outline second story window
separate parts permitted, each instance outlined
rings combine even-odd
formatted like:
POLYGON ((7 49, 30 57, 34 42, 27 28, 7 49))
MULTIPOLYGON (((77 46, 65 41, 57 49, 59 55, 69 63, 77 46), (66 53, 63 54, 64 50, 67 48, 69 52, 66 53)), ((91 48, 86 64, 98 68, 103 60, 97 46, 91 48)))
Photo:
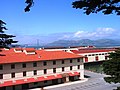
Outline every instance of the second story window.
POLYGON ((34 75, 37 75, 37 70, 34 70, 34 75))
POLYGON ((70 63, 72 63, 72 59, 70 59, 70 63))
POLYGON ((62 67, 62 71, 64 71, 64 67, 62 67))
POLYGON ((0 65, 0 70, 3 70, 3 65, 0 65))
POLYGON ((15 64, 11 64, 11 69, 15 69, 15 64))
POLYGON ((3 74, 0 74, 0 79, 3 79, 3 74))
POLYGON ((23 74, 23 76, 26 76, 26 71, 24 71, 23 74))
POLYGON ((46 66, 47 64, 46 60, 45 62, 44 60, 43 65, 46 66))
POLYGON ((37 62, 34 62, 33 65, 33 67, 37 67, 37 62))
POLYGON ((72 70, 72 66, 70 66, 70 70, 72 70))
POLYGON ((23 63, 22 66, 24 68, 26 68, 26 63, 23 63))
POLYGON ((78 69, 80 69, 80 65, 78 65, 78 69))
POLYGON ((56 68, 53 68, 53 73, 56 73, 56 68))
POLYGON ((15 73, 11 73, 11 78, 15 78, 15 73))
POLYGON ((53 61, 53 65, 56 65, 56 61, 53 61))
POLYGON ((47 74, 47 70, 45 68, 44 70, 44 74, 47 74))

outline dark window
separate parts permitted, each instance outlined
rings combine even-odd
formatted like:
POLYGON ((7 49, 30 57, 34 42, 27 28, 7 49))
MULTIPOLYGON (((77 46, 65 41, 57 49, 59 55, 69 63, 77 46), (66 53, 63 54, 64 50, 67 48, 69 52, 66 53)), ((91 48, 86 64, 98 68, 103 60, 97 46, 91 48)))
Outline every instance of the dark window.
POLYGON ((90 56, 92 55, 87 55, 90 56))
POLYGON ((47 83, 47 81, 44 81, 44 83, 47 83))
POLYGON ((53 65, 56 65, 56 61, 53 61, 53 65))
POLYGON ((72 66, 70 66, 70 70, 72 70, 72 66))
POLYGON ((26 71, 24 71, 23 74, 23 76, 26 76, 26 71))
POLYGON ((53 73, 56 73, 56 68, 53 68, 53 73))
POLYGON ((46 66, 47 64, 46 60, 45 62, 44 60, 43 65, 46 66))
POLYGON ((15 69, 15 64, 11 64, 11 69, 15 69))
POLYGON ((44 74, 47 74, 47 70, 45 68, 44 70, 44 74))
POLYGON ((80 65, 78 65, 78 69, 80 69, 80 65))
POLYGON ((64 64, 64 60, 62 60, 62 64, 64 64))
POLYGON ((3 74, 0 74, 0 79, 3 79, 3 74))
POLYGON ((0 70, 3 70, 3 65, 0 65, 0 70))
POLYGON ((72 63, 72 59, 70 59, 70 63, 72 63))
POLYGON ((101 54, 104 55, 104 53, 101 54))
POLYGON ((77 59, 77 62, 80 62, 80 59, 77 59))
POLYGON ((34 62, 33 65, 33 67, 37 67, 37 62, 34 62))
POLYGON ((62 71, 64 71, 64 67, 62 67, 62 71))
POLYGON ((94 54, 91 55, 94 56, 94 54))
POLYGON ((26 68, 26 63, 23 63, 22 66, 24 68, 26 68))
POLYGON ((34 85, 37 85, 38 83, 39 82, 34 82, 34 85))
POLYGON ((34 70, 34 75, 37 75, 37 70, 34 70))
POLYGON ((15 78, 15 73, 11 73, 11 78, 15 78))

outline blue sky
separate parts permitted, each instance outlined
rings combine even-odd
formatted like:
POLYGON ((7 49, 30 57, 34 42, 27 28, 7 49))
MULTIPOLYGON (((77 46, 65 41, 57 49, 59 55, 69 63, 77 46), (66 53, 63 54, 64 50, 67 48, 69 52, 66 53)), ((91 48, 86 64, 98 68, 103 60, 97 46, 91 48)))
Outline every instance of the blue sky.
POLYGON ((6 25, 9 30, 5 33, 16 35, 16 39, 20 42, 18 43, 31 43, 35 40, 33 39, 40 39, 41 43, 46 43, 52 41, 50 42, 60 39, 78 39, 89 38, 93 39, 100 38, 118 38, 119 40, 120 23, 119 25, 120 17, 120 16, 116 16, 115 14, 109 15, 104 15, 101 13, 96 14, 92 14, 88 16, 84 14, 82 10, 77 10, 73 8, 72 7, 72 2, 76 0, 34 0, 35 2, 33 7, 32 7, 30 12, 25 13, 24 10, 24 9, 26 5, 24 2, 26 0, 1 0, 0 5, 0 19, 4 20, 7 24, 8 25, 6 25))

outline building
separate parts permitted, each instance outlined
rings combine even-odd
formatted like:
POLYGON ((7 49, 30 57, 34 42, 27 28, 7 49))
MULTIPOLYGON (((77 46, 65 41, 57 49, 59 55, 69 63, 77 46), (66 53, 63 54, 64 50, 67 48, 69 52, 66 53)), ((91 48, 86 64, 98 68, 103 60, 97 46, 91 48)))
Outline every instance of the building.
POLYGON ((74 50, 70 50, 71 52, 75 54, 84 56, 85 58, 84 59, 84 63, 95 62, 103 61, 108 60, 109 60, 109 54, 115 52, 116 49, 114 48, 94 48, 90 49, 82 49, 74 50))
POLYGON ((2 53, 1 51, 0 54, 0 90, 25 90, 29 88, 34 88, 39 87, 41 88, 48 85, 52 85, 61 83, 65 83, 71 81, 79 80, 80 79, 84 79, 84 69, 83 58, 85 58, 81 55, 78 55, 76 54, 63 51, 50 51, 40 50, 36 50, 33 48, 14 48, 10 49, 3 49, 2 53))
POLYGON ((83 60, 84 58, 84 63, 95 62, 107 60, 109 60, 109 53, 115 52, 116 48, 111 48, 113 47, 109 48, 97 48, 93 46, 83 46, 85 47, 81 46, 76 46, 76 47, 62 48, 46 48, 43 50, 48 51, 65 51, 70 53, 74 53, 75 54, 84 56, 83 60))

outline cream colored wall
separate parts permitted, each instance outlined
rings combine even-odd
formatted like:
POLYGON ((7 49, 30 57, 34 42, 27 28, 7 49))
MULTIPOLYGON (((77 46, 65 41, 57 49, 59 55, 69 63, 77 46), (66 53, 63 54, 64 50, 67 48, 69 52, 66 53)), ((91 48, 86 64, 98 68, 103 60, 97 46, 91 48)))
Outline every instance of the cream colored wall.
POLYGON ((58 74, 62 73, 64 73, 72 71, 78 71, 83 73, 81 74, 84 74, 83 71, 84 68, 83 67, 83 62, 77 62, 77 59, 73 59, 73 61, 71 64, 69 59, 65 60, 64 59, 64 63, 63 65, 61 60, 56 60, 56 65, 53 65, 53 61, 47 61, 47 65, 45 66, 44 67, 42 60, 41 62, 37 62, 37 67, 33 67, 33 62, 29 63, 26 63, 26 68, 22 68, 22 63, 16 63, 15 65, 15 69, 11 69, 11 64, 7 64, 3 65, 3 70, 0 70, 0 74, 4 74, 3 76, 3 80, 15 80, 25 78, 33 77, 36 75, 33 75, 33 71, 36 70, 37 70, 37 75, 35 76, 42 76, 46 74, 44 74, 43 70, 46 69, 47 69, 47 73, 46 75, 49 75, 54 74, 53 71, 53 68, 56 68, 56 72, 55 74, 58 73, 58 74), (11 78, 11 73, 14 72, 15 72, 15 78, 11 78), (26 77, 23 77, 23 71, 26 71, 26 77), (79 68, 83 70, 78 70, 77 67, 77 65, 80 65, 81 68, 79 68), (64 68, 65 70, 64 72, 62 71, 62 67, 66 67, 64 68), (73 68, 73 70, 70 70, 70 66, 74 67, 73 68))
MULTIPOLYGON (((106 57, 105 53, 109 53, 110 52, 98 52, 94 53, 88 53, 80 54, 78 55, 82 55, 85 56, 86 54, 88 58, 88 62, 92 62, 96 61, 95 57, 98 56, 98 61, 102 61, 105 60, 105 55, 106 57), (94 56, 88 56, 89 55, 91 55, 94 54, 94 56), (98 54, 103 54, 104 53, 104 55, 100 55, 98 54), (97 54, 99 55, 96 55, 97 54)), ((107 55, 108 55, 109 54, 107 54, 107 55)), ((84 61, 85 63, 85 60, 84 61)))

